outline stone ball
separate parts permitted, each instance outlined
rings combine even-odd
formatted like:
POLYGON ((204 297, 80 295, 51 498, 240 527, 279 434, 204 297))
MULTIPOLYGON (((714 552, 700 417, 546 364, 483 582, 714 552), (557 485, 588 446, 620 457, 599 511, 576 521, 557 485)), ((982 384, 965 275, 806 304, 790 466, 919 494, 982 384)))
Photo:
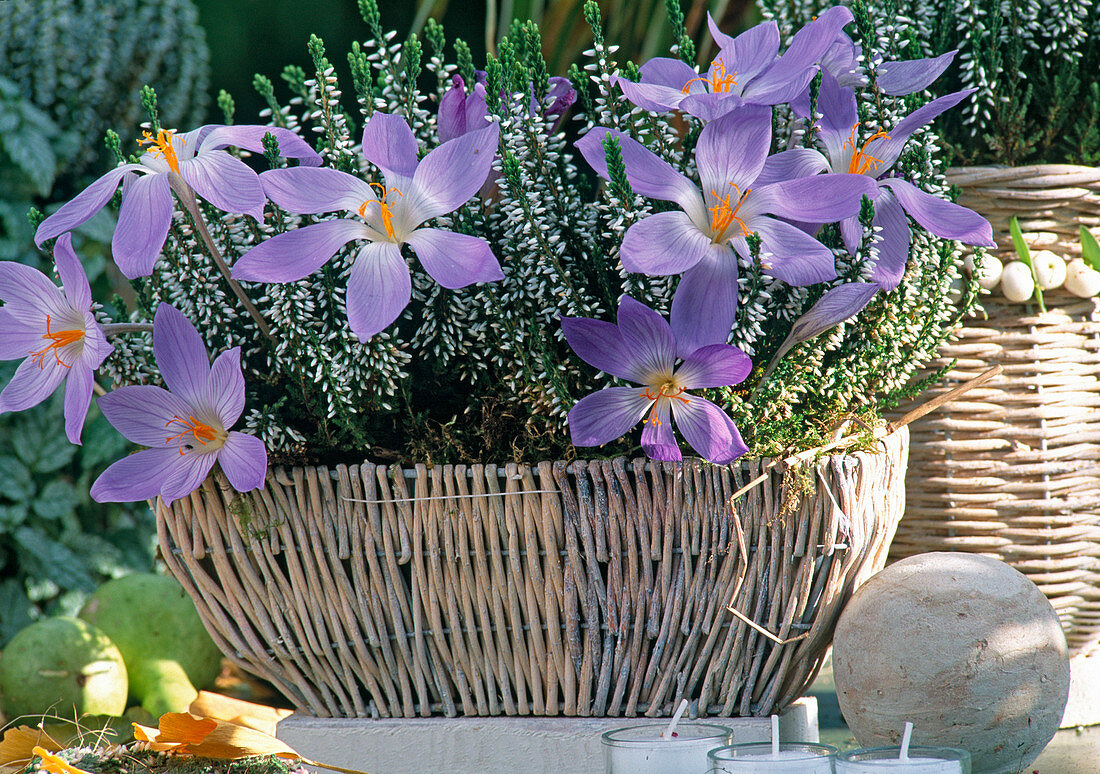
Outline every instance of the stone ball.
POLYGON ((971 752, 974 774, 1017 774, 1034 761, 1056 733, 1068 698, 1070 672, 1067 645, 1056 613, 1042 592, 1022 574, 999 560, 975 554, 939 552, 911 556, 882 570, 859 589, 842 612, 834 635, 833 660, 836 689, 841 711, 853 735, 862 746, 897 746, 906 720, 915 724, 912 743, 963 748, 971 752))

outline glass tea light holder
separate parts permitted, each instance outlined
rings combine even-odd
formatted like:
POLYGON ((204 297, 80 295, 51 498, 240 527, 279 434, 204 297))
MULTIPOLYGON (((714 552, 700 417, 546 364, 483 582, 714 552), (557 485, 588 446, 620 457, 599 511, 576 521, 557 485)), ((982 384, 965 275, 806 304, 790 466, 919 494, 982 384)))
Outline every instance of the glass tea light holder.
POLYGON ((730 728, 716 724, 679 721, 688 704, 684 699, 670 723, 636 725, 612 730, 601 735, 605 758, 606 774, 706 774, 708 767, 707 753, 711 750, 728 744, 732 732, 730 728))
POLYGON ((906 722, 901 747, 887 747, 865 748, 847 751, 837 754, 836 769, 837 774, 926 774, 971 774, 971 756, 966 750, 954 748, 909 745, 914 724, 906 722))
POLYGON ((771 715, 772 733, 770 742, 736 744, 712 750, 708 755, 710 762, 709 774, 834 774, 833 762, 837 749, 829 745, 813 743, 780 743, 778 716, 771 715))

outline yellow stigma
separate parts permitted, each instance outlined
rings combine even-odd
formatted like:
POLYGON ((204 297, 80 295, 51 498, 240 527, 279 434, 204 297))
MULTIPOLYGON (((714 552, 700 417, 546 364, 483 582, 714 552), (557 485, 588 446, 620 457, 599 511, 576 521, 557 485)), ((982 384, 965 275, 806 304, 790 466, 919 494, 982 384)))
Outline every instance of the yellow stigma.
POLYGON ((366 209, 370 204, 375 203, 379 205, 384 227, 390 239, 396 241, 396 238, 392 223, 392 212, 389 205, 387 204, 386 199, 390 193, 396 193, 399 197, 403 197, 402 192, 395 187, 387 189, 379 183, 371 183, 371 188, 377 188, 379 193, 379 198, 376 202, 372 200, 363 202, 358 211, 360 217, 366 218, 366 209))
POLYGON ((737 213, 745 198, 753 189, 746 189, 742 194, 739 187, 734 184, 728 184, 737 192, 737 203, 731 206, 730 201, 731 194, 727 193, 724 197, 720 197, 716 191, 712 190, 712 195, 717 199, 717 203, 712 207, 708 208, 711 213, 711 226, 714 242, 724 241, 723 237, 727 228, 735 222, 740 226, 741 232, 727 238, 749 234, 749 230, 743 219, 739 217, 737 213))
MULTIPOLYGON (((149 132, 143 132, 144 139, 139 140, 139 144, 152 146, 148 151, 154 156, 159 156, 163 158, 173 172, 179 175, 179 162, 171 142, 176 132, 159 128, 155 139, 149 132)), ((180 139, 181 144, 186 141, 180 139)))
POLYGON ((44 368, 44 358, 51 352, 59 365, 68 368, 72 366, 62 361, 59 355, 59 349, 79 341, 85 336, 85 331, 81 329, 73 329, 57 331, 51 331, 51 315, 46 316, 47 332, 41 337, 52 342, 41 350, 31 353, 31 361, 40 368, 44 368))
POLYGON ((662 424, 657 415, 658 408, 662 398, 679 400, 688 405, 692 400, 682 397, 686 389, 679 384, 678 380, 673 378, 665 381, 657 388, 657 394, 653 393, 653 387, 646 387, 642 394, 643 398, 654 401, 651 411, 645 422, 656 426, 662 424))
POLYGON ((868 145, 873 141, 880 138, 885 139, 890 139, 888 134, 880 130, 876 132, 857 150, 855 144, 855 135, 859 126, 858 122, 853 125, 849 139, 844 143, 844 147, 850 146, 854 152, 847 171, 851 174, 863 174, 870 170, 877 171, 882 160, 872 156, 866 151, 868 145))
POLYGON ((199 445, 205 446, 209 443, 220 440, 223 444, 227 437, 227 433, 215 431, 212 427, 201 422, 189 415, 185 420, 177 415, 167 422, 165 426, 179 425, 185 428, 180 432, 165 439, 167 444, 176 439, 180 455, 184 455, 187 451, 183 448, 184 438, 190 434, 199 445))
POLYGON ((697 81, 701 81, 709 86, 711 93, 728 93, 736 83, 737 72, 727 73, 723 62, 719 59, 714 62, 707 76, 700 76, 687 81, 681 91, 685 94, 689 93, 691 84, 697 81))

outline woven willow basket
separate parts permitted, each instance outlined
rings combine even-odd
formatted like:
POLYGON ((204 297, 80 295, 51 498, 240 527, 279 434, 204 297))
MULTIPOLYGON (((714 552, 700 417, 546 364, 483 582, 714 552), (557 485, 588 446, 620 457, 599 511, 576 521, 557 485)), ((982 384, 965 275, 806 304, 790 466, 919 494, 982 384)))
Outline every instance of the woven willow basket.
MULTIPOLYGON (((907 511, 891 548, 891 560, 927 551, 962 550, 996 556, 1025 574, 1042 589, 1060 615, 1072 655, 1087 655, 1100 645, 1100 305, 1096 299, 1080 299, 1062 290, 1044 292, 1047 313, 1028 305, 1009 302, 996 290, 981 299, 987 315, 965 321, 956 341, 942 348, 936 368, 959 361, 941 385, 920 397, 926 401, 998 363, 1005 368, 1002 376, 910 426, 913 445, 908 474, 907 511)), ((1085 225, 1100 237, 1100 169, 1062 165, 1014 168, 963 168, 949 171, 948 180, 962 188, 960 201, 990 219, 1004 260, 1013 258, 1008 219, 1015 214, 1032 249, 1050 249, 1067 257, 1080 256, 1079 225, 1085 225)))
POLYGON ((769 715, 801 696, 820 667, 841 608, 855 588, 883 566, 891 538, 903 511, 908 432, 904 428, 882 439, 877 450, 832 456, 784 473, 779 465, 731 507, 731 495, 765 470, 766 459, 728 467, 625 461, 391 468, 369 465, 271 470, 264 490, 238 496, 219 473, 189 497, 157 508, 160 548, 170 569, 191 595, 216 642, 235 664, 275 684, 303 711, 319 716, 539 715, 622 716, 671 714, 684 696, 698 715, 769 715))

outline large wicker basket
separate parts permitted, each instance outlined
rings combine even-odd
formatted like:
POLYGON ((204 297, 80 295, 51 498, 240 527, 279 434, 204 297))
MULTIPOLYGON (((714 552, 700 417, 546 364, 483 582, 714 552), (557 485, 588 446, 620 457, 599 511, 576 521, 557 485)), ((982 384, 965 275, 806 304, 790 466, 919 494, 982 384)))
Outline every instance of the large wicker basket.
MULTIPOLYGON (((926 401, 996 364, 1004 366, 1002 376, 911 426, 913 446, 908 475, 908 507, 891 550, 892 560, 927 551, 962 550, 996 556, 1024 573, 1044 591, 1061 617, 1072 655, 1086 655, 1100 645, 1100 304, 1096 299, 1080 299, 1061 290, 1045 293, 1046 314, 1033 306, 1008 302, 997 289, 982 300, 987 315, 968 320, 958 332, 958 340, 941 349, 938 367, 959 361, 942 384, 921 398, 926 401)), ((1067 256, 1080 255, 1079 228, 1083 224, 1100 236, 1100 169, 1057 165, 1017 168, 965 168, 949 171, 948 180, 963 189, 960 201, 990 218, 1003 259, 1013 255, 1008 228, 1009 217, 1017 215, 1026 239, 1033 248, 1050 249, 1067 256)))
POLYGON ((625 461, 387 468, 370 464, 271 471, 265 489, 241 496, 219 474, 186 499, 157 508, 160 548, 170 569, 192 596, 211 634, 233 663, 277 685, 301 710, 318 716, 541 715, 596 716, 668 715, 685 696, 697 715, 768 715, 801 696, 819 669, 841 608, 856 587, 881 568, 904 505, 905 428, 881 439, 878 450, 831 456, 787 470, 758 459, 729 467, 625 461), (731 495, 763 472, 766 477, 730 506, 731 495))

